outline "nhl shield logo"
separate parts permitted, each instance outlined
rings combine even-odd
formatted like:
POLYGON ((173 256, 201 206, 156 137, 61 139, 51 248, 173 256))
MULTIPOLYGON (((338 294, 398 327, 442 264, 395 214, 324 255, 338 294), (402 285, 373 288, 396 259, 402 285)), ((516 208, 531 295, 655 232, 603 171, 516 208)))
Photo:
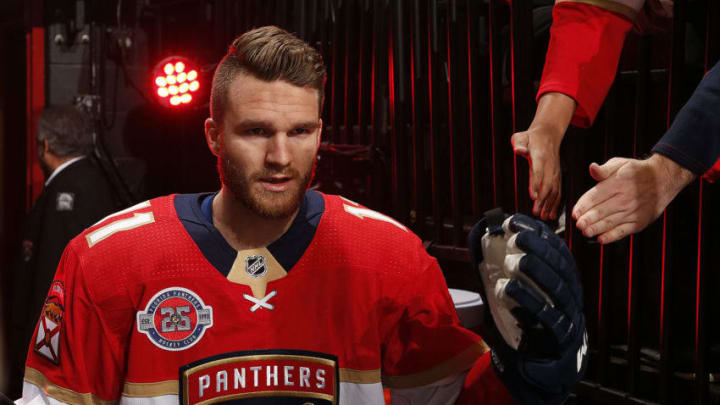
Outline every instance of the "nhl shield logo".
POLYGON ((162 290, 157 293, 149 300, 145 310, 137 312, 137 330, 147 335, 151 342, 158 347, 165 350, 176 351, 184 350, 196 344, 202 337, 207 329, 213 326, 212 307, 206 306, 201 298, 191 290, 180 287, 171 287, 162 290))
POLYGON ((251 256, 247 256, 245 259, 246 265, 246 273, 252 277, 259 278, 264 276, 267 272, 267 267, 265 257, 261 255, 255 255, 251 256))

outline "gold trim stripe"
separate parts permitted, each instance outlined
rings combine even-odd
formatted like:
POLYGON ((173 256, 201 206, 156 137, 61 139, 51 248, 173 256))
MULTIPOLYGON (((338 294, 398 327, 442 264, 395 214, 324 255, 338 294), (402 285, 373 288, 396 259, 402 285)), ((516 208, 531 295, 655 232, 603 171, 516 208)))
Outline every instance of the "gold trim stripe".
POLYGON ((361 370, 345 368, 339 368, 339 378, 340 382, 347 383, 366 384, 381 383, 381 369, 367 370, 361 370))
POLYGON ((195 405, 207 405, 224 402, 235 399, 253 398, 290 397, 313 398, 328 401, 334 404, 336 403, 336 399, 331 395, 312 392, 297 392, 291 391, 287 392, 269 391, 259 391, 257 392, 241 393, 222 396, 196 403, 195 405))
POLYGON ((486 344, 484 340, 482 340, 478 343, 481 345, 482 349, 482 354, 484 354, 490 351, 491 350, 489 346, 486 344))
POLYGON ((595 6, 614 13, 619 14, 629 20, 634 21, 638 14, 638 10, 636 10, 630 6, 620 3, 612 1, 606 0, 556 0, 555 4, 563 3, 564 2, 581 3, 590 5, 595 6))
POLYGON ((151 383, 137 383, 127 382, 124 384, 123 395, 129 397, 151 397, 165 395, 179 395, 179 384, 178 380, 168 380, 164 381, 151 383))
POLYGON ((399 389, 408 388, 412 388, 427 385, 449 376, 469 369, 479 357, 486 353, 489 349, 485 343, 481 341, 471 346, 456 356, 425 371, 418 373, 408 375, 396 376, 382 375, 383 385, 389 388, 395 388, 399 389))
POLYGON ((117 400, 112 401, 108 400, 104 400, 91 393, 80 393, 54 384, 44 375, 39 371, 30 367, 26 367, 24 380, 39 387, 47 396, 59 401, 70 404, 86 404, 90 405, 97 404, 105 405, 116 404, 117 400))

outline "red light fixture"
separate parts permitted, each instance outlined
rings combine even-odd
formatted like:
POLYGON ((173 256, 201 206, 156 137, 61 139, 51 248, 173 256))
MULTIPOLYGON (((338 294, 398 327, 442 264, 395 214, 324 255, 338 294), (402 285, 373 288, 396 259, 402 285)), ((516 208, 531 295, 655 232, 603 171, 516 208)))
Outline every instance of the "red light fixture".
POLYGON ((178 56, 170 56, 158 62, 153 70, 153 85, 155 90, 156 98, 161 105, 172 108, 176 108, 181 106, 190 104, 194 99, 192 93, 197 92, 200 87, 198 68, 189 59, 178 56))

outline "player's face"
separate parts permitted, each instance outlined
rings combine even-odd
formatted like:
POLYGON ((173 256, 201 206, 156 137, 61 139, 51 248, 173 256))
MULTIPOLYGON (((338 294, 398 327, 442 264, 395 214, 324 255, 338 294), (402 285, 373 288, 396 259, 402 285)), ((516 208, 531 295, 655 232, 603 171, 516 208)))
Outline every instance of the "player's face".
MULTIPOLYGON (((215 152, 218 157, 218 165, 222 183, 239 201, 256 214, 266 219, 278 219, 292 216, 299 207, 312 176, 321 133, 322 122, 319 117, 318 90, 296 86, 284 81, 266 82, 241 73, 232 82, 229 89, 229 97, 223 124, 219 131, 215 152)), ((213 144, 208 135, 212 150, 213 144)))

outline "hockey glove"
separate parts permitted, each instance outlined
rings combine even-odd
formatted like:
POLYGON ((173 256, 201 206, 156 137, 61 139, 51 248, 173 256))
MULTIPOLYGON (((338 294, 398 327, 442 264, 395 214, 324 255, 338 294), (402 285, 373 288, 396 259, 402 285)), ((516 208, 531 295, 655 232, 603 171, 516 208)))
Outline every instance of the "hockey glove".
POLYGON ((474 226, 468 238, 474 267, 479 270, 482 285, 481 294, 486 303, 484 321, 482 327, 483 337, 492 350, 492 361, 498 375, 516 401, 522 404, 560 404, 567 398, 569 391, 583 377, 587 363, 587 336, 582 308, 583 294, 574 259, 562 240, 544 223, 519 214, 507 218, 499 208, 486 213, 486 217, 474 226))

